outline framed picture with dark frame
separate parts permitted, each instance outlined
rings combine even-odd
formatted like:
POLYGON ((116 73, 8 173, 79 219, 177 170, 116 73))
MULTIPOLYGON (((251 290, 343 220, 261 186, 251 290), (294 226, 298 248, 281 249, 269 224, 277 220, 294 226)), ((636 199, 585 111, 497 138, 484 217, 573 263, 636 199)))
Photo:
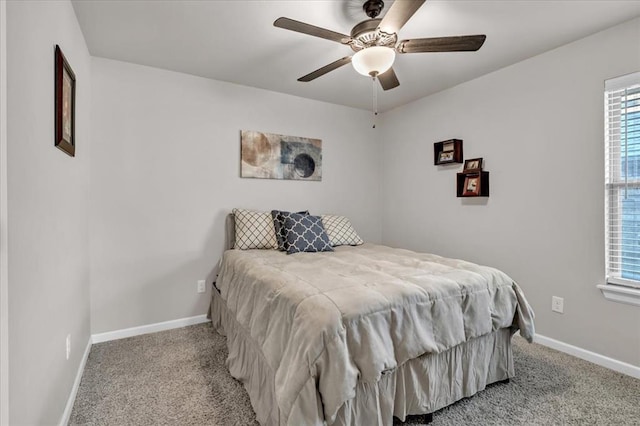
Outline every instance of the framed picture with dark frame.
POLYGON ((469 173, 456 173, 456 197, 489 197, 490 184, 488 171, 479 171, 481 172, 469 173))
POLYGON ((462 196, 480 196, 480 190, 481 182, 479 174, 465 176, 463 191, 462 196))
POLYGON ((472 159, 469 159, 465 160, 463 171, 465 173, 474 172, 478 172, 482 170, 482 168, 483 158, 476 158, 472 159))
POLYGON ((73 158, 75 155, 75 104, 76 80, 75 75, 58 45, 55 48, 54 72, 55 76, 55 137, 54 142, 57 147, 73 158))
POLYGON ((452 139, 434 143, 434 165, 442 165, 458 163, 463 163, 463 149, 462 145, 463 141, 458 139, 452 139))

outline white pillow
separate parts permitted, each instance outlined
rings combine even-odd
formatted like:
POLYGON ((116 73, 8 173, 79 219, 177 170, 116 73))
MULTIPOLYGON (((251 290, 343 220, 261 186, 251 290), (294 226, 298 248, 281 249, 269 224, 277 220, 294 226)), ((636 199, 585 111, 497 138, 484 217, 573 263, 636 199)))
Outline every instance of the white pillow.
POLYGON ((359 245, 363 244, 363 241, 352 226, 349 220, 345 216, 327 215, 323 215, 321 216, 323 224, 332 246, 349 245, 359 245))
POLYGON ((248 249, 277 249, 277 243, 273 220, 270 212, 263 212, 239 209, 233 209, 235 221, 235 239, 234 248, 243 250, 248 249))

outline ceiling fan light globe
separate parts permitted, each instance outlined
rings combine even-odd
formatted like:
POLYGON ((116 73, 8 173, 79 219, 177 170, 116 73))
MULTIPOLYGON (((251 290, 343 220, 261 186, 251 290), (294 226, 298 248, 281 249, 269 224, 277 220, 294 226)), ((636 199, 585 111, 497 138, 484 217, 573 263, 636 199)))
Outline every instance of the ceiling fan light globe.
POLYGON ((395 59, 395 51, 389 47, 379 46, 372 46, 356 52, 352 58, 352 63, 355 70, 359 73, 366 76, 373 76, 381 74, 388 70, 392 66, 395 59))

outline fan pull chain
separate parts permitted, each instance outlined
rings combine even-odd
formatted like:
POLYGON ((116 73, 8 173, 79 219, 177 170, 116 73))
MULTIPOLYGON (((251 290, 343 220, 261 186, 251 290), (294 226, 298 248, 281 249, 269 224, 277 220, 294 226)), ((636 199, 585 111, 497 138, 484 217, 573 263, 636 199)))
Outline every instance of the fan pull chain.
POLYGON ((376 121, 378 113, 377 91, 376 77, 375 74, 372 78, 372 83, 373 97, 372 95, 373 103, 373 126, 372 126, 375 130, 376 126, 376 121))

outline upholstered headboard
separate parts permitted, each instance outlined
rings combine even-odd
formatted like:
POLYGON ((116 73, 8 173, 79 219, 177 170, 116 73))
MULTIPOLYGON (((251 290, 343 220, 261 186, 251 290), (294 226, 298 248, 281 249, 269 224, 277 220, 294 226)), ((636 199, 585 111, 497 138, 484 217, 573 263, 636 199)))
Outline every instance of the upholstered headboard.
POLYGON ((224 249, 226 250, 234 248, 235 242, 235 218, 232 212, 226 216, 225 225, 225 245, 224 249))

